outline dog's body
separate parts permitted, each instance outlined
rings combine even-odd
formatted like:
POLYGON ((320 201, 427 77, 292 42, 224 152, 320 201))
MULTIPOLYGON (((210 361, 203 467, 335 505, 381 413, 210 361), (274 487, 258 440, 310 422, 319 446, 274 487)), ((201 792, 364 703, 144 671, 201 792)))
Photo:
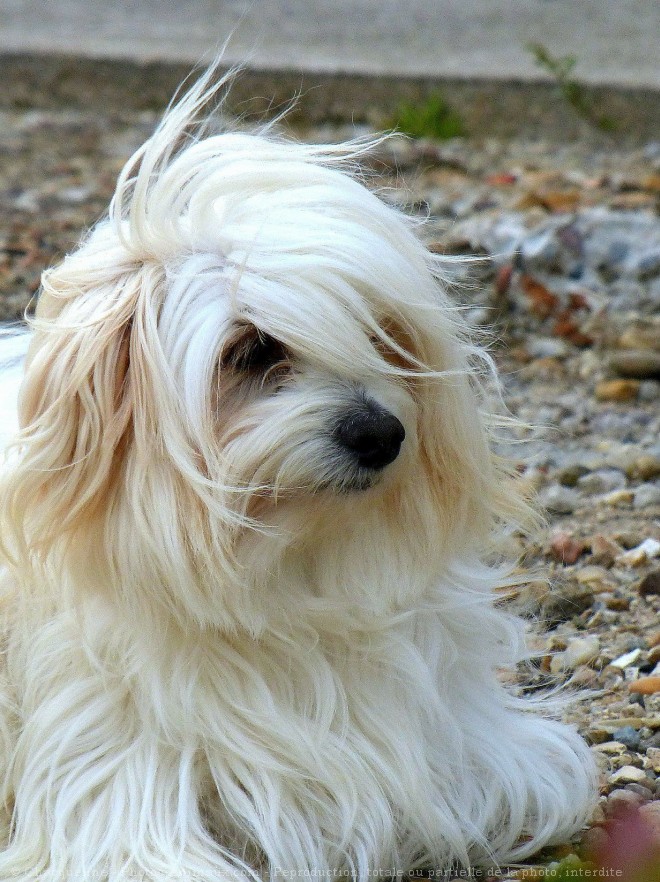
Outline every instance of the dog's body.
POLYGON ((0 494, 7 568, 2 581, 3 639, 0 734, 4 810, 0 878, 37 882, 110 882, 225 879, 249 875, 399 875, 413 868, 511 860, 571 834, 586 820, 593 798, 593 769, 587 748, 572 730, 530 712, 497 681, 496 668, 515 664, 523 652, 523 624, 494 604, 492 590, 501 573, 483 563, 496 527, 513 524, 523 509, 507 473, 490 452, 475 362, 479 357, 437 282, 436 265, 405 220, 345 172, 362 147, 313 148, 262 135, 230 133, 180 143, 191 118, 214 92, 207 77, 173 110, 121 177, 110 215, 61 266, 46 274, 21 399, 22 446, 6 472, 0 494))

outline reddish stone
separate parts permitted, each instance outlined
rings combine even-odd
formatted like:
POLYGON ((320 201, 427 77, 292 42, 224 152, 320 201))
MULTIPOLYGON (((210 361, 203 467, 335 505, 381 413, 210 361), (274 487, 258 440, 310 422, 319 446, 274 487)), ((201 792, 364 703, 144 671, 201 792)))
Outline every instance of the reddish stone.
POLYGON ((559 532, 554 535, 551 541, 551 552, 556 559, 567 565, 571 565, 577 562, 579 558, 585 550, 585 543, 580 540, 576 540, 567 533, 563 532, 559 532))

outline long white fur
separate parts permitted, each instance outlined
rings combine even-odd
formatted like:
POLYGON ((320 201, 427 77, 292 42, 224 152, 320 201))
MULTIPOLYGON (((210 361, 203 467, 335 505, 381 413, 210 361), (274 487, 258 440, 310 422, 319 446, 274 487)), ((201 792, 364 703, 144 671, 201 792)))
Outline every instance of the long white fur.
POLYGON ((353 874, 358 881, 429 865, 438 870, 521 858, 580 829, 593 805, 595 776, 589 752, 574 730, 549 719, 501 686, 496 672, 524 656, 524 625, 494 603, 493 590, 503 570, 488 566, 496 535, 526 515, 506 467, 492 454, 478 371, 488 359, 472 344, 438 277, 441 266, 422 246, 413 223, 368 191, 356 176, 356 163, 370 145, 308 146, 272 134, 195 130, 193 120, 223 86, 210 70, 168 114, 121 175, 109 215, 60 266, 46 272, 20 402, 21 433, 0 487, 3 550, 0 751, 2 798, 0 878, 33 882, 121 882, 353 874), (399 417, 407 433, 400 456, 369 489, 350 489, 355 476, 330 438, 333 422, 365 395, 399 417), (223 353, 243 325, 253 325, 286 346, 291 363, 282 382, 245 380, 223 367, 223 353))

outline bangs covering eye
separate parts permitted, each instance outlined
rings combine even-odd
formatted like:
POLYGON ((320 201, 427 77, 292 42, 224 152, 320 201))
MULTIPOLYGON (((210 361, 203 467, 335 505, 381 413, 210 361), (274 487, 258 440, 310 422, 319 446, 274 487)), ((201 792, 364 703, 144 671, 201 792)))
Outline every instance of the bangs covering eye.
POLYGON ((416 353, 418 347, 411 333, 406 330, 399 322, 388 319, 381 322, 382 336, 375 334, 370 335, 370 339, 374 347, 383 358, 392 366, 406 372, 416 371, 420 370, 420 361, 416 353))
POLYGON ((246 372, 263 374, 289 360, 289 355, 284 345, 268 334, 261 331, 253 325, 244 325, 237 329, 236 335, 225 345, 220 358, 220 368, 242 373, 246 372))

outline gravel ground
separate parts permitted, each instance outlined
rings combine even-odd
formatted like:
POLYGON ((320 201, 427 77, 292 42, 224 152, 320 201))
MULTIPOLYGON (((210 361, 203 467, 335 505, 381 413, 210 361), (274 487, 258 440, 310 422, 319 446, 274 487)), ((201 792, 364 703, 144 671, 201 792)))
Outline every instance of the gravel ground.
MULTIPOLYGON (((639 806, 660 850, 660 410, 660 141, 632 151, 585 141, 570 144, 457 140, 438 144, 396 138, 373 163, 374 182, 390 200, 430 218, 425 231, 431 247, 438 252, 482 257, 476 265, 456 267, 456 294, 475 324, 495 329, 491 348, 504 377, 506 405, 531 428, 521 430, 520 469, 548 510, 547 524, 532 540, 511 539, 526 568, 540 576, 519 591, 518 603, 545 621, 550 631, 535 640, 536 661, 516 674, 518 688, 532 693, 554 677, 591 693, 565 713, 592 743, 602 767, 602 798, 585 844, 615 858, 622 809, 639 806)), ((37 288, 41 270, 75 245, 81 234, 106 208, 121 164, 153 128, 153 113, 113 116, 94 111, 5 112, 0 114, 0 319, 18 318, 37 288)), ((335 128, 307 130, 304 136, 323 141, 355 133, 335 128)), ((556 861, 580 847, 573 842, 543 858, 556 861)), ((498 878, 540 878, 526 868, 498 878)), ((630 836, 642 850, 644 837, 637 829, 630 836)))

